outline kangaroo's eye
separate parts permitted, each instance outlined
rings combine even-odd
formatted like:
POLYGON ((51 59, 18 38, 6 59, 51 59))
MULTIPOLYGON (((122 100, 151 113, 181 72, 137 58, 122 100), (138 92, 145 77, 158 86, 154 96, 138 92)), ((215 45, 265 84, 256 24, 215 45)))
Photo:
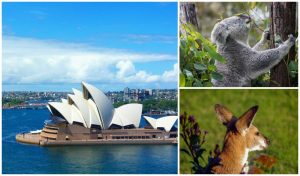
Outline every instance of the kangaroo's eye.
POLYGON ((259 136, 261 134, 258 132, 256 132, 255 135, 259 136))

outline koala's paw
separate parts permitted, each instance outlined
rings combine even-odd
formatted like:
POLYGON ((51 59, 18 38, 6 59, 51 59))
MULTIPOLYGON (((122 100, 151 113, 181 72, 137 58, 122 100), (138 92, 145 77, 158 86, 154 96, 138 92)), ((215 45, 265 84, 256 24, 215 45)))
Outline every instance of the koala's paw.
POLYGON ((265 29, 263 33, 263 37, 262 35, 264 41, 270 40, 270 33, 269 29, 265 29))
POLYGON ((288 42, 290 42, 294 44, 296 40, 296 38, 291 34, 289 35, 288 36, 288 42))

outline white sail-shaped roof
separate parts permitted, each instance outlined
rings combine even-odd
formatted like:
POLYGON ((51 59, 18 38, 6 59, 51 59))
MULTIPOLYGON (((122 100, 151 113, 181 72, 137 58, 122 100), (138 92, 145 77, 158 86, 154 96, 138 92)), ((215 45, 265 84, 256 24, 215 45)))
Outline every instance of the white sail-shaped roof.
POLYGON ((82 117, 85 122, 85 124, 89 127, 90 122, 89 117, 89 111, 87 106, 83 100, 82 102, 83 98, 81 97, 79 97, 75 95, 69 94, 68 93, 68 98, 69 98, 73 101, 75 105, 78 109, 80 112, 82 117))
POLYGON ((155 129, 160 128, 164 128, 165 130, 165 131, 169 132, 178 118, 177 116, 167 116, 156 119, 151 117, 145 116, 144 115, 145 120, 155 129))
MULTIPOLYGON (((69 105, 65 103, 59 102, 50 102, 48 103, 50 108, 53 108, 61 114, 66 121, 70 124, 72 124, 73 121, 71 115, 69 105)), ((52 110, 51 112, 53 112, 52 110)))
POLYGON ((62 103, 67 103, 67 99, 61 98, 62 103))
POLYGON ((73 104, 74 105, 69 105, 70 110, 72 119, 72 123, 74 122, 78 122, 83 124, 83 126, 87 127, 87 126, 82 115, 75 105, 73 104))
POLYGON ((163 128, 168 132, 169 132, 178 118, 178 116, 164 116, 166 117, 159 118, 157 122, 158 122, 157 124, 157 128, 163 128))
POLYGON ((96 125, 101 127, 102 129, 103 127, 99 114, 96 106, 94 102, 90 99, 87 100, 83 98, 83 93, 76 89, 73 89, 74 95, 68 95, 74 102, 80 111, 89 129, 92 125, 96 125))
POLYGON ((156 123, 157 121, 158 120, 151 117, 145 116, 144 115, 144 119, 153 127, 151 128, 157 129, 156 123))
MULTIPOLYGON (((76 122, 82 123, 85 127, 87 127, 85 122, 80 112, 75 105, 71 105, 67 103, 59 102, 50 102, 49 105, 50 108, 53 108, 58 111, 69 124, 73 124, 74 120, 76 122)), ((52 109, 51 112, 53 112, 52 109)))
POLYGON ((90 98, 88 101, 87 100, 89 110, 90 122, 90 128, 92 124, 96 125, 99 125, 101 128, 102 129, 104 128, 99 115, 96 105, 90 98))
POLYGON ((137 128, 139 127, 141 117, 142 113, 142 104, 133 103, 131 104, 126 104, 119 107, 115 109, 114 115, 113 117, 110 125, 115 124, 115 125, 124 126, 132 125, 137 128))
MULTIPOLYGON (((95 87, 91 85, 84 82, 82 82, 84 95, 85 93, 89 93, 91 97, 95 103, 97 107, 98 111, 100 115, 101 121, 103 125, 104 129, 108 129, 110 124, 111 123, 114 112, 114 108, 111 102, 104 93, 95 87)), ((86 99, 89 98, 87 95, 86 99)))
POLYGON ((46 106, 48 110, 49 110, 52 115, 53 115, 53 113, 49 105, 46 106))

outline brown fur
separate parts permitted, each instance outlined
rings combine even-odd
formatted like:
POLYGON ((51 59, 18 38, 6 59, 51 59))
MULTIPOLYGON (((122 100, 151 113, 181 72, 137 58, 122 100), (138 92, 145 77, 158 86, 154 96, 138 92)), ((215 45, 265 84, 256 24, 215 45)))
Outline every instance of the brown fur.
POLYGON ((269 143, 266 137, 260 134, 257 128, 253 125, 251 123, 258 108, 257 106, 251 108, 239 118, 233 117, 234 116, 228 117, 228 114, 232 114, 228 109, 220 105, 216 105, 215 108, 218 115, 221 121, 227 127, 227 131, 225 136, 224 141, 223 149, 219 156, 220 161, 218 165, 212 167, 212 173, 223 174, 240 174, 242 171, 244 166, 242 162, 245 157, 246 150, 254 149, 256 147, 260 146, 260 141, 264 140, 265 144, 269 143))

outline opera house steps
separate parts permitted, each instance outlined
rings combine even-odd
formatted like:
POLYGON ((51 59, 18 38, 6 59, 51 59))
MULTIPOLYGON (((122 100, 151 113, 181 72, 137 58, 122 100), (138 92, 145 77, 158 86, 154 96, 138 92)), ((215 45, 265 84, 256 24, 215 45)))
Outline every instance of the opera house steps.
POLYGON ((57 134, 58 133, 58 129, 53 129, 43 128, 42 132, 53 134, 57 134))
POLYGON ((45 125, 44 129, 54 130, 58 130, 60 128, 56 126, 45 125))
POLYGON ((28 133, 24 133, 16 135, 16 140, 23 143, 37 144, 42 146, 61 145, 92 145, 115 144, 177 144, 177 116, 168 116, 156 118, 146 116, 142 116, 142 104, 132 103, 126 104, 116 108, 113 107, 112 103, 104 93, 92 85, 82 82, 82 92, 76 89, 72 89, 74 94, 68 94, 67 99, 62 99, 61 102, 49 102, 47 107, 50 112, 50 120, 46 120, 43 129, 28 133), (143 117, 147 123, 144 127, 140 127, 141 117, 143 117))

